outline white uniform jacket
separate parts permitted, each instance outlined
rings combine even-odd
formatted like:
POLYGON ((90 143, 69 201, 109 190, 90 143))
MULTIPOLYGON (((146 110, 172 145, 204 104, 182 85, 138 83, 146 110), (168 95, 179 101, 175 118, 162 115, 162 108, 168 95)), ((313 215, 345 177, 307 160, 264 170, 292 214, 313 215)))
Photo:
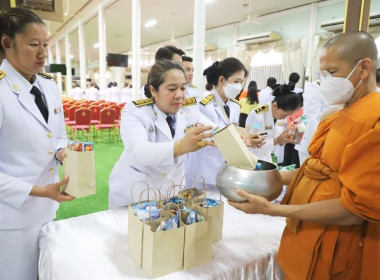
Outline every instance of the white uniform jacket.
POLYGON ((0 228, 4 229, 19 228, 41 224, 52 220, 58 207, 58 203, 48 198, 33 197, 28 195, 34 185, 43 186, 47 184, 58 182, 58 165, 55 154, 58 149, 67 146, 67 138, 65 130, 64 119, 62 104, 57 84, 50 78, 37 75, 35 83, 44 94, 49 113, 48 125, 45 121, 34 101, 33 97, 30 93, 32 85, 10 66, 4 59, 0 68, 2 72, 0 82, 0 228))
MULTIPOLYGON (((220 152, 216 147, 206 147, 196 152, 190 153, 186 162, 186 172, 195 174, 197 176, 202 176, 208 185, 215 185, 216 175, 221 165, 225 161, 220 152)), ((226 104, 230 107, 230 116, 228 121, 224 112, 224 103, 217 92, 214 89, 211 94, 201 100, 199 104, 200 112, 214 123, 221 128, 229 124, 229 122, 234 123, 238 123, 240 111, 240 106, 236 100, 233 101, 228 99, 226 104)))
POLYGON ((266 104, 272 101, 273 101, 274 97, 272 94, 273 90, 272 88, 267 86, 267 87, 260 91, 259 95, 258 96, 259 104, 262 105, 266 104))
POLYGON ((188 84, 186 87, 186 97, 196 97, 197 99, 200 98, 200 93, 196 87, 197 86, 191 85, 193 84, 188 84))
POLYGON ((72 91, 70 95, 72 96, 74 100, 81 100, 85 98, 85 92, 79 87, 75 87, 72 91))
POLYGON ((99 92, 97 88, 93 87, 88 87, 90 88, 86 89, 85 93, 85 97, 87 100, 96 101, 98 100, 99 96, 99 92))
POLYGON ((265 144, 260 148, 250 148, 251 151, 258 156, 259 159, 265 161, 272 162, 271 154, 274 149, 274 138, 278 136, 278 135, 272 112, 272 106, 271 102, 260 106, 251 111, 246 120, 246 127, 249 125, 251 128, 254 123, 258 123, 260 128, 260 133, 267 133, 265 140, 265 144))
POLYGON ((295 145, 295 149, 304 154, 308 154, 308 147, 313 136, 319 124, 320 120, 322 114, 330 108, 326 103, 321 94, 319 90, 319 85, 317 81, 314 81, 307 86, 303 95, 303 114, 306 115, 307 128, 301 141, 299 145, 295 145))
POLYGON ((127 87, 124 87, 124 88, 120 90, 120 103, 126 103, 131 101, 132 99, 132 89, 127 87))
MULTIPOLYGON (((175 135, 173 139, 166 118, 166 114, 159 110, 153 103, 151 99, 144 99, 131 102, 126 104, 122 111, 121 128, 121 135, 124 145, 124 151, 111 172, 109 180, 109 207, 112 208, 120 206, 126 206, 132 203, 131 189, 133 184, 138 181, 145 181, 149 186, 158 188, 164 183, 161 194, 167 196, 168 179, 179 185, 184 175, 184 157, 182 156, 175 158, 173 152, 175 141, 182 139, 184 136, 184 130, 189 124, 185 114, 181 109, 176 115, 176 120, 175 135)), ((133 188, 133 202, 138 202, 141 190, 146 186, 140 184, 133 188)))
POLYGON ((110 96, 109 97, 109 101, 118 104, 120 103, 120 92, 119 88, 112 86, 109 91, 110 96))

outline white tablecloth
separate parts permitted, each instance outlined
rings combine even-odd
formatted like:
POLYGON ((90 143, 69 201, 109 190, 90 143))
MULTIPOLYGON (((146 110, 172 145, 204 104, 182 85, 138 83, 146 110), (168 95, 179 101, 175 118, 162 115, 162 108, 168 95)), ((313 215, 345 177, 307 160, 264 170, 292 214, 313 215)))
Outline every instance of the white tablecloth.
MULTIPOLYGON (((127 208, 114 209, 50 223, 43 227, 40 238, 39 280, 98 280, 149 279, 142 269, 136 265, 130 257, 129 248, 127 244, 127 208)), ((185 271, 175 272, 155 279, 224 279, 228 280, 239 279, 255 279, 259 280, 278 279, 283 279, 283 274, 275 259, 285 222, 283 218, 258 215, 247 215, 233 208, 225 203, 223 234, 223 239, 212 246, 213 257, 212 261, 185 271)))

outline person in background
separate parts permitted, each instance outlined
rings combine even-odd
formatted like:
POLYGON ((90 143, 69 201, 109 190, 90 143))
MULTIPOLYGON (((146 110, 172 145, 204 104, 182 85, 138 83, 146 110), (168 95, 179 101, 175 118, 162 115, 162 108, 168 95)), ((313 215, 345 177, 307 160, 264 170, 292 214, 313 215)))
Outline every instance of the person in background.
POLYGON ((293 92, 298 93, 304 92, 303 91, 303 89, 295 86, 299 82, 300 76, 298 73, 294 72, 289 75, 289 84, 293 85, 294 87, 294 88, 293 92))
MULTIPOLYGON (((165 59, 157 61, 152 67, 149 76, 146 95, 153 98, 134 101, 126 104, 122 112, 121 135, 124 145, 124 151, 112 170, 109 180, 109 207, 113 208, 121 206, 127 206, 132 203, 131 188, 136 181, 144 181, 150 186, 159 188, 162 184, 170 179, 176 184, 180 184, 185 173, 184 166, 184 155, 214 144, 205 139, 212 135, 209 131, 212 126, 201 126, 191 129, 188 133, 183 132, 187 126, 192 125, 186 117, 181 108, 185 98, 186 83, 184 70, 180 64, 165 59)), ((133 197, 136 202, 142 189, 137 187, 133 191, 133 197)), ((166 196, 168 185, 161 188, 161 194, 166 196)))
MULTIPOLYGON (((207 79, 207 83, 213 85, 213 92, 199 102, 200 111, 209 119, 220 128, 230 124, 238 124, 240 111, 239 103, 233 98, 241 91, 242 83, 247 75, 247 71, 243 64, 236 58, 227 58, 222 61, 215 62, 203 72, 207 79)), ((207 185, 215 185, 215 180, 217 172, 224 160, 219 150, 213 147, 207 147, 197 152, 190 154, 186 162, 186 172, 195 174, 204 178, 207 185)))
POLYGON ((347 32, 335 36, 327 42, 322 50, 320 60, 321 81, 320 90, 328 105, 341 105, 345 107, 326 117, 319 125, 309 147, 310 156, 303 164, 299 170, 283 172, 283 182, 287 185, 292 181, 281 204, 272 204, 264 198, 238 190, 237 193, 249 201, 245 203, 229 203, 244 212, 286 217, 287 221, 282 237, 277 259, 287 279, 380 279, 380 180, 378 180, 380 172, 380 95, 376 90, 376 66, 378 53, 374 39, 366 32, 347 32))
POLYGON ((322 116, 330 107, 326 102, 320 92, 320 80, 313 81, 313 82, 306 86, 305 90, 302 96, 303 98, 303 113, 306 117, 307 127, 300 143, 295 145, 295 148, 298 152, 300 164, 301 165, 309 155, 308 151, 308 147, 317 128, 322 116))
POLYGON ((194 97, 199 98, 200 96, 200 94, 198 90, 195 85, 192 84, 193 78, 194 68, 193 63, 193 59, 190 57, 186 56, 182 56, 184 71, 185 69, 186 81, 187 82, 186 89, 186 97, 194 97))
POLYGON ((65 154, 63 148, 67 146, 68 140, 66 135, 62 103, 56 82, 51 76, 42 73, 47 56, 48 32, 43 20, 29 10, 20 8, 9 8, 0 12, 0 53, 5 59, 1 62, 0 73, 0 252, 0 279, 15 280, 36 280, 39 251, 38 243, 41 226, 53 220, 60 202, 75 199, 60 190, 68 182, 68 178, 59 181, 58 172, 58 163, 63 161, 65 154))
MULTIPOLYGON (((295 149, 295 144, 291 143, 286 143, 284 147, 284 155, 282 163, 283 166, 286 166, 295 164, 297 169, 300 167, 300 162, 299 157, 298 150, 295 149)), ((294 131, 291 133, 295 133, 293 122, 302 117, 303 113, 304 113, 303 108, 303 92, 298 92, 297 95, 299 96, 300 100, 300 105, 297 111, 292 115, 286 117, 286 129, 294 131)), ((290 85, 295 85, 291 83, 290 83, 290 85)))
POLYGON ((113 82, 111 87, 109 91, 110 96, 109 98, 109 102, 113 102, 117 104, 121 103, 120 102, 120 90, 117 86, 117 82, 113 82))
POLYGON ((239 100, 240 107, 239 124, 240 127, 245 127, 246 120, 248 116, 248 115, 252 110, 258 106, 258 94, 257 86, 256 82, 252 81, 251 81, 249 85, 247 97, 244 97, 239 100))
POLYGON ((126 81, 124 84, 124 89, 123 87, 120 91, 120 103, 127 103, 131 101, 132 99, 132 91, 130 87, 129 88, 129 83, 126 81))
POLYGON ((273 77, 269 77, 267 80, 267 87, 260 91, 259 96, 259 104, 262 105, 267 103, 273 101, 274 98, 272 94, 274 88, 277 84, 276 85, 277 81, 276 78, 273 77))
POLYGON ((181 64, 183 63, 182 56, 186 53, 182 50, 174 46, 169 45, 165 45, 167 46, 161 47, 156 51, 155 58, 156 61, 160 60, 165 59, 177 62, 181 64))
POLYGON ((283 120, 288 116, 294 114, 300 105, 300 100, 297 94, 293 92, 293 86, 286 84, 276 86, 273 92, 274 100, 269 102, 268 103, 257 107, 248 115, 245 126, 249 131, 256 130, 260 133, 265 133, 265 144, 262 146, 252 151, 257 155, 259 159, 272 163, 272 159, 271 155, 276 145, 283 145, 287 143, 295 143, 295 141, 291 139, 288 129, 284 129, 281 133, 277 132, 276 124, 277 120, 283 120))
POLYGON ((97 88, 94 86, 96 86, 95 82, 91 82, 89 87, 85 92, 85 98, 86 100, 97 101, 99 97, 99 92, 97 88))
POLYGON ((377 68, 376 75, 376 79, 377 91, 380 92, 380 67, 378 70, 377 68))
POLYGON ((73 84, 73 88, 70 94, 71 97, 75 100, 81 100, 85 98, 85 94, 84 90, 81 89, 78 82, 74 82, 73 84))
POLYGON ((242 98, 246 98, 248 94, 248 89, 251 87, 256 87, 257 90, 257 85, 256 81, 250 81, 248 85, 248 86, 247 90, 244 90, 236 96, 236 99, 240 101, 242 98))

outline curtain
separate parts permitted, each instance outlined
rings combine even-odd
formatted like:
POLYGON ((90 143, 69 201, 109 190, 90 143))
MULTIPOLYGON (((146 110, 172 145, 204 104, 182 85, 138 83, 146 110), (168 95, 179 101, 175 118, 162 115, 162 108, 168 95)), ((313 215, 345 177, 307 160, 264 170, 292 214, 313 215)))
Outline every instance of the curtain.
POLYGON ((284 77, 286 83, 289 82, 288 77, 293 72, 297 72, 300 76, 299 82, 297 86, 302 88, 304 79, 305 67, 306 40, 305 39, 301 40, 291 40, 285 41, 283 46, 277 46, 278 51, 282 50, 282 68, 284 77))
POLYGON ((270 77, 274 77, 277 79, 277 83, 284 83, 284 79, 281 64, 277 64, 275 65, 267 65, 257 66, 251 67, 248 75, 246 85, 248 86, 249 82, 253 80, 257 82, 258 89, 263 89, 266 87, 267 79, 270 77))

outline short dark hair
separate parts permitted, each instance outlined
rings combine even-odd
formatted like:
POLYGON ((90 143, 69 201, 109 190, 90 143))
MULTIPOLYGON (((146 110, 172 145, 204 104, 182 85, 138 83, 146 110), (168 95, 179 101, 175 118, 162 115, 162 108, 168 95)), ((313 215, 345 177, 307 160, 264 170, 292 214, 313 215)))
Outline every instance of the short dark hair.
POLYGON ((379 83, 380 83, 380 68, 376 70, 376 82, 379 83))
MULTIPOLYGON (((28 24, 35 23, 46 25, 41 18, 29 10, 22 8, 8 8, 0 12, 0 41, 3 36, 7 36, 12 39, 14 39, 16 34, 25 33, 28 24)), ((3 55, 6 53, 2 45, 0 43, 0 54, 3 55)))
POLYGON ((182 56, 186 53, 184 51, 174 46, 168 45, 167 45, 163 47, 160 47, 157 51, 155 55, 155 59, 156 61, 164 59, 171 60, 174 54, 178 54, 178 55, 182 56))
POLYGON ((188 56, 183 55, 182 58, 183 61, 192 62, 193 62, 193 58, 188 56))
POLYGON ((298 73, 294 72, 290 74, 289 79, 289 83, 292 83, 297 84, 300 78, 300 75, 298 73))
POLYGON ((235 58, 231 57, 227 58, 220 62, 218 61, 215 62, 209 67, 204 70, 203 75, 206 76, 207 82, 207 83, 215 86, 218 84, 218 80, 220 76, 223 76, 226 80, 235 73, 242 70, 244 71, 244 76, 247 76, 248 71, 247 70, 241 61, 235 58))
POLYGON ((287 84, 283 84, 281 85, 277 85, 273 91, 272 95, 276 98, 271 102, 276 102, 277 104, 277 108, 281 109, 285 111, 291 111, 295 110, 300 107, 301 101, 299 95, 294 92, 292 86, 287 84))
POLYGON ((267 86, 272 88, 273 90, 273 86, 276 85, 277 81, 276 78, 272 77, 269 77, 267 80, 267 86))
POLYGON ((161 59, 163 60, 157 60, 153 66, 152 67, 148 75, 148 78, 147 83, 144 87, 144 92, 147 98, 152 98, 152 94, 150 91, 149 86, 153 86, 153 88, 157 91, 158 91, 159 87, 165 80, 165 73, 170 70, 175 69, 182 71, 185 74, 183 67, 178 63, 165 59, 161 59))

